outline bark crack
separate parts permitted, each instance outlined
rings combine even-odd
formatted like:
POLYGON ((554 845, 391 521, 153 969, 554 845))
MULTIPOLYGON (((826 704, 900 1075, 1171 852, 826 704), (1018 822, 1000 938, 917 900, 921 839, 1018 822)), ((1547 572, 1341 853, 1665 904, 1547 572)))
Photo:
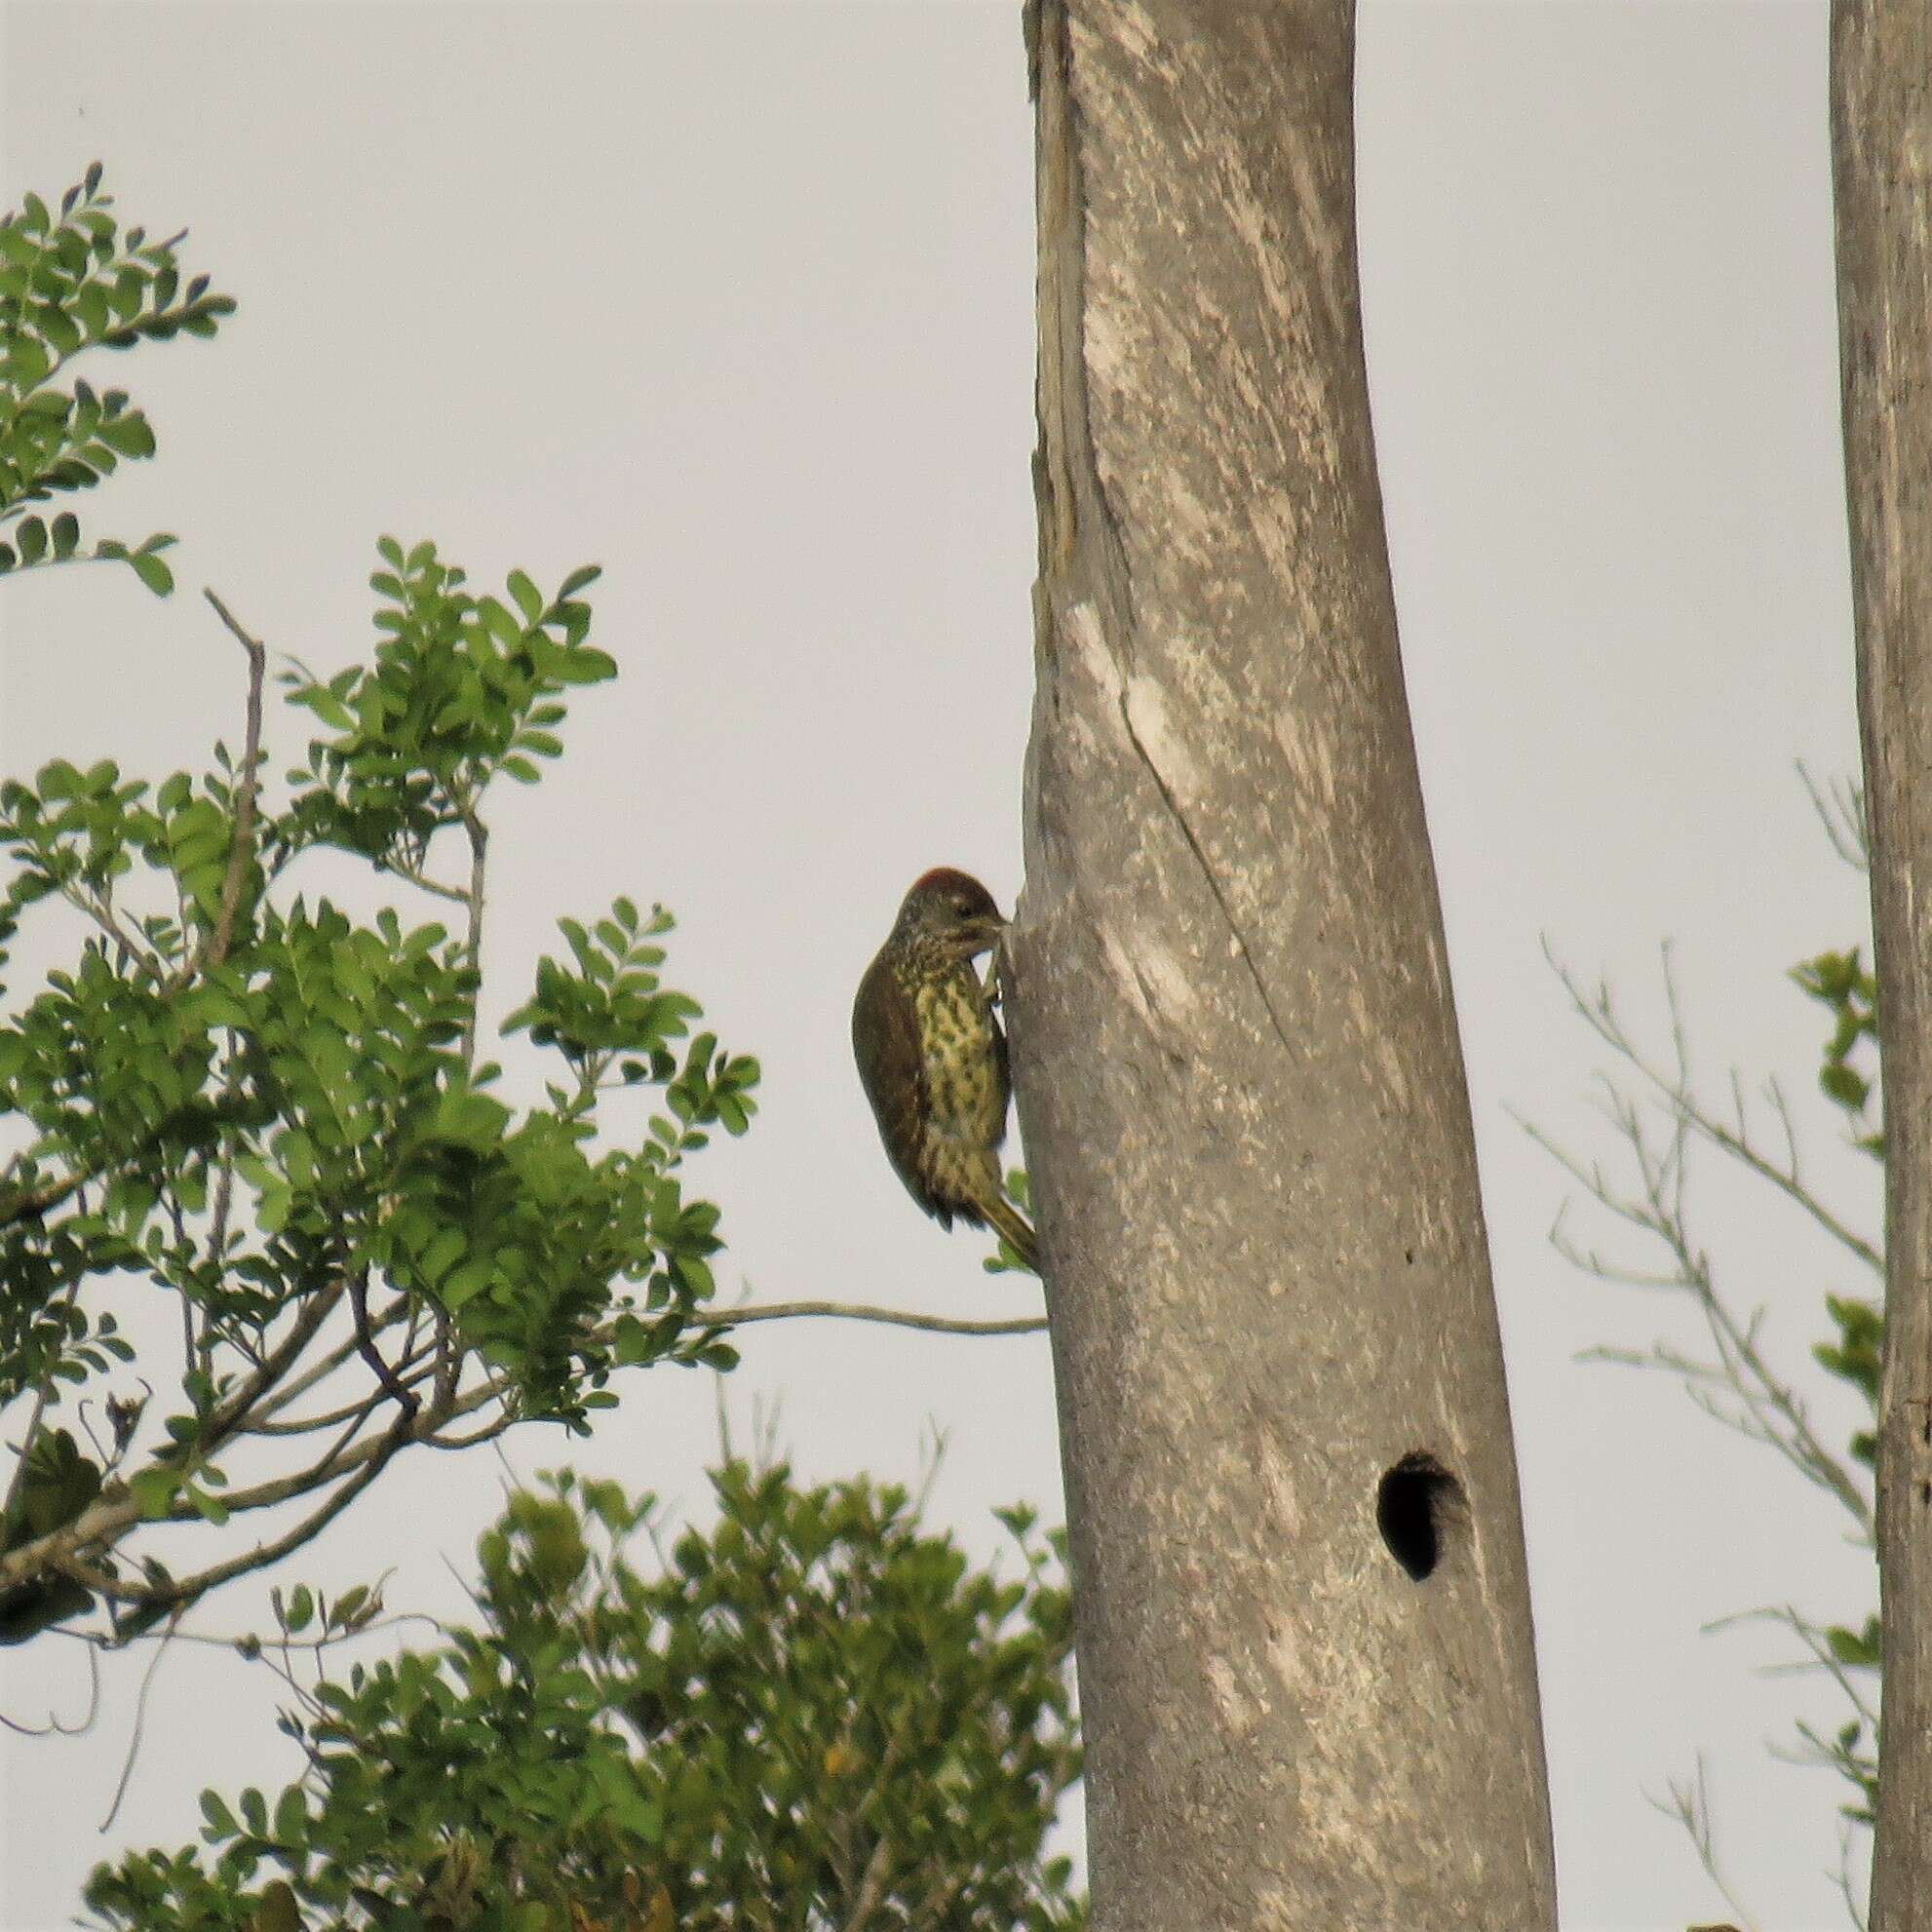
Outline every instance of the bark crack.
POLYGON ((1135 726, 1128 700, 1128 688, 1124 684, 1117 699, 1123 726, 1131 745, 1153 780, 1159 793, 1206 881, 1277 1036, 1290 1058, 1296 1058, 1294 1048, 1227 897, 1203 847, 1178 798, 1135 726))

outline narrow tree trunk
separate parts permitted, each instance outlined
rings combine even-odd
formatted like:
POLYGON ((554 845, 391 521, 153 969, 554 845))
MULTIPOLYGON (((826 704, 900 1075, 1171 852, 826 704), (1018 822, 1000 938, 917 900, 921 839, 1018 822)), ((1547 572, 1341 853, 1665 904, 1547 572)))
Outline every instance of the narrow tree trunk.
POLYGON ((1872 1932, 1932 1932, 1932 1131, 1927 1130, 1932 1098, 1932 5, 1926 0, 1835 0, 1832 12, 1832 114, 1842 396, 1861 727, 1872 847, 1872 880, 1886 1142, 1887 1303, 1879 1411, 1877 1523, 1883 1642, 1879 1790, 1871 1915, 1872 1932))
POLYGON ((1020 1105, 1045 1244, 1076 1581, 1095 1906, 1102 1928, 1534 1932, 1555 1922, 1549 1826, 1518 1491, 1466 1096, 1398 653, 1361 342, 1353 213, 1352 9, 1344 0, 1044 0, 1036 25, 1040 262, 1038 676, 1011 1013, 1020 1105))

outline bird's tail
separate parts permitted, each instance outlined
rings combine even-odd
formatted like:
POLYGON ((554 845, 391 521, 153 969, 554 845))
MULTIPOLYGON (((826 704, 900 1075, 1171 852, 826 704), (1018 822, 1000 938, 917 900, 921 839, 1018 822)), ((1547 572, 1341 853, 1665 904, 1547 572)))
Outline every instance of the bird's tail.
POLYGON ((1001 1193, 996 1193, 984 1205, 987 1222, 1007 1243, 1033 1273, 1039 1274, 1037 1239, 1033 1227, 1021 1212, 1001 1193))

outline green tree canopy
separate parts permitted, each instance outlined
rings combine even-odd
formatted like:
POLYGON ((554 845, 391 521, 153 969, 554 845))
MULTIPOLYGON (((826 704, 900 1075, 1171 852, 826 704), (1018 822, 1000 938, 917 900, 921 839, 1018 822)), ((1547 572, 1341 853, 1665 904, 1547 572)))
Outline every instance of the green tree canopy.
POLYGON ((102 1924, 134 1932, 340 1932, 377 1926, 392 1932, 669 1932, 672 1927, 1001 1932, 1080 1926, 1086 1910, 1043 1841, 1081 1762, 1070 1690, 1070 1618, 1057 1534, 1039 1538, 1025 1510, 1002 1513, 1018 1546, 1016 1574, 974 1567, 949 1537, 926 1532, 907 1492, 862 1481, 803 1488, 785 1470, 730 1462, 714 1477, 718 1515, 710 1530, 686 1529, 646 1574, 630 1558, 652 1502, 565 1473, 516 1496, 480 1544, 476 1626, 448 1631, 446 1644, 304 1682, 295 1645, 326 1650, 371 1612, 365 1591, 328 1602, 298 1590, 262 1651, 299 1693, 283 1725, 308 1752, 308 1772, 272 1801, 260 1792, 203 1796, 206 1848, 140 1852, 96 1872, 86 1897, 102 1924))
MULTIPOLYGON (((0 1515, 0 1643, 102 1605, 111 1642, 301 1546, 414 1445, 457 1447, 540 1416, 584 1428, 617 1368, 662 1360, 727 1368, 734 1358, 701 1311, 712 1294, 718 1210, 683 1193, 682 1165, 715 1127, 744 1132, 759 1068, 694 1027, 700 1005, 659 979, 670 916, 619 895, 602 917, 570 919, 503 1030, 521 1036, 542 1099, 519 1107, 499 1094, 503 1066, 478 1051, 490 813, 498 783, 540 780, 575 693, 614 677, 617 663, 591 640, 590 565, 546 592, 513 568, 500 596, 478 592, 433 546, 379 542, 372 655, 323 680, 295 663, 283 676, 307 739, 278 781, 263 714, 266 649, 209 593, 248 663, 242 750, 155 779, 59 757, 0 786, 0 956, 30 919, 47 953, 73 947, 38 989, 0 1008, 0 1417, 17 1451, 0 1515), (328 893, 309 854, 343 855, 397 901, 364 917, 328 893), (183 1573, 163 1565, 148 1529, 197 1524, 207 1555, 183 1573), (650 1095, 646 1125, 607 1136, 599 1105, 619 1088, 650 1095), (144 1286, 171 1314, 135 1354, 123 1319, 144 1286)), ((0 517, 15 523, 0 568, 81 558, 71 516, 45 529, 24 506, 95 483, 153 440, 123 395, 57 385, 77 355, 213 328, 233 303, 176 280, 172 248, 118 231, 94 169, 53 215, 35 196, 0 226, 0 517)), ((125 555, 158 593, 173 584, 152 541, 125 555)))

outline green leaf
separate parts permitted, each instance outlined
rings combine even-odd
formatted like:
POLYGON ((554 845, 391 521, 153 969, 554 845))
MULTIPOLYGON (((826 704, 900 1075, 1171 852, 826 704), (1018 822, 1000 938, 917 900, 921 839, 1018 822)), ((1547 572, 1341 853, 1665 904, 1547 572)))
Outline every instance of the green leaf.
POLYGON ((324 722, 339 732, 349 732, 355 729, 357 720, 350 708, 326 685, 312 684, 290 691, 288 702, 309 709, 324 722))
POLYGON ((81 327, 58 305, 35 306, 32 312, 34 327, 59 357, 64 358, 73 354, 79 347, 83 338, 81 327))
POLYGON ((287 1880, 276 1879, 264 1888, 253 1915, 246 1928, 246 1932, 304 1932, 296 1895, 287 1880))
POLYGON ((205 1836, 210 1843, 217 1843, 239 1835, 241 1828, 233 1813, 223 1798, 213 1790, 204 1790, 200 1798, 200 1808, 206 1823, 205 1836))
POLYGON ((532 580, 522 571, 512 569, 506 581, 508 590, 527 625, 535 625, 544 611, 543 600, 532 580))
POLYGON ((142 458, 154 455, 156 444, 154 435, 145 416, 136 411, 117 418, 101 422, 97 432, 99 438, 118 453, 131 458, 142 458))
POLYGON ((618 668, 615 659, 605 652, 591 646, 581 646, 566 652, 560 653, 545 667, 559 682, 568 685, 586 685, 608 680, 616 676, 618 668))
POLYGON ((286 1845, 298 1845, 304 1840, 307 1814, 303 1792, 298 1785, 291 1785, 284 1790, 275 1806, 273 1821, 275 1840, 286 1845))
POLYGON ((23 334, 16 334, 8 345, 4 366, 7 380, 17 393, 24 393, 37 387, 51 369, 51 361, 44 348, 31 337, 23 334))
POLYGON ((494 1265, 485 1257, 477 1257, 455 1269, 439 1287, 439 1297, 454 1313, 489 1287, 494 1278, 494 1265))
POLYGON ((229 1520, 231 1514, 225 1503, 218 1497, 195 1485, 189 1485, 184 1492, 192 1505, 207 1521, 217 1527, 225 1525, 229 1520))
POLYGON ((1839 1063, 1828 1063, 1821 1069, 1819 1077, 1821 1087, 1828 1096, 1842 1106, 1855 1111, 1864 1107, 1870 1092, 1869 1083, 1849 1066, 1839 1063))
POLYGON ((141 582, 152 594, 164 597, 172 593, 174 583, 173 572, 162 559, 151 552, 131 553, 126 560, 131 565, 141 582))
POLYGON ((329 1628, 348 1630, 356 1627, 358 1618, 371 1600, 371 1593, 367 1585, 355 1585, 342 1592, 329 1606, 328 1624, 329 1628))
POLYGON ((177 1470, 160 1466, 150 1466, 135 1473, 129 1481, 129 1490, 144 1521, 163 1520, 170 1514, 174 1496, 180 1489, 183 1479, 177 1470))

